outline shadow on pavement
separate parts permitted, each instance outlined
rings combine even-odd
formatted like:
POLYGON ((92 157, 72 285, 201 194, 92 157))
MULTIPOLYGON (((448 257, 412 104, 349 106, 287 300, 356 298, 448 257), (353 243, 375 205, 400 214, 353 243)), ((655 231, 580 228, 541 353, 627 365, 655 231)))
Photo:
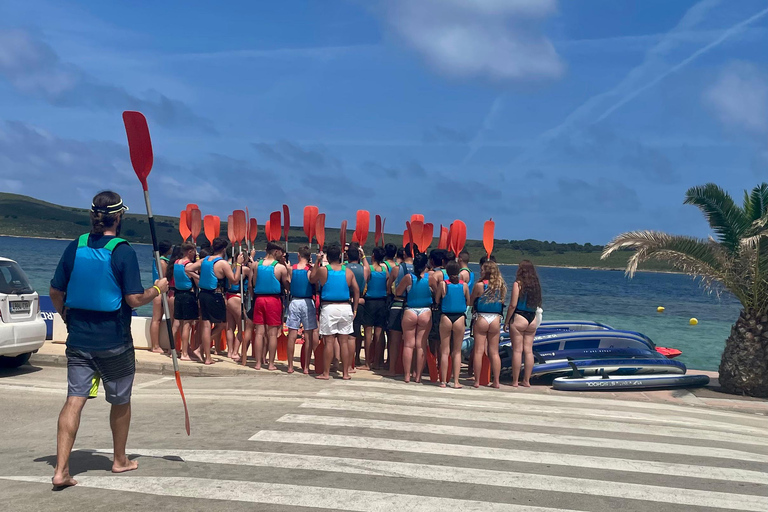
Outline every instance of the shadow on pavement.
POLYGON ((35 373, 43 370, 43 367, 32 366, 27 364, 17 368, 0 368, 0 379, 4 377, 10 377, 23 375, 35 373))

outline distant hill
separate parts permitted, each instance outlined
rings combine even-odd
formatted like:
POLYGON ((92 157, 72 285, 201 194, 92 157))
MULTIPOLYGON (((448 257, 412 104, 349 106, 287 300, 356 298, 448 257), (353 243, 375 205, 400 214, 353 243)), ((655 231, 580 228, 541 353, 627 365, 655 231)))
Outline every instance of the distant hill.
MULTIPOLYGON (((72 239, 87 231, 90 225, 88 210, 57 205, 22 195, 6 193, 0 193, 0 235, 31 237, 72 239)), ((617 252, 604 262, 599 259, 603 246, 571 243, 565 244, 534 240, 495 240, 493 252, 500 263, 517 263, 523 259, 529 259, 538 265, 616 269, 623 269, 631 253, 627 251, 617 252)), ((124 218, 121 236, 134 243, 152 243, 145 214, 130 213, 124 218)), ((155 216, 159 240, 169 240, 175 243, 182 241, 178 231, 179 221, 178 217, 155 216)), ((306 237, 301 227, 291 227, 289 238, 291 251, 304 242, 306 237)), ((480 240, 468 240, 466 246, 474 262, 485 253, 480 240)), ((326 228, 326 240, 331 241, 339 240, 339 229, 326 228)), ((652 262, 642 267, 648 270, 670 270, 667 265, 652 262)), ((267 242, 262 223, 259 227, 259 234, 256 241, 257 245, 262 246, 267 242)), ((402 235, 385 234, 385 240, 402 244, 402 235)), ((365 248, 368 255, 373 245, 373 231, 365 248)), ((198 245, 207 246, 208 242, 202 233, 198 238, 198 245)), ((226 222, 222 222, 221 234, 226 235, 226 222)), ((353 227, 347 233, 351 241, 353 227)))

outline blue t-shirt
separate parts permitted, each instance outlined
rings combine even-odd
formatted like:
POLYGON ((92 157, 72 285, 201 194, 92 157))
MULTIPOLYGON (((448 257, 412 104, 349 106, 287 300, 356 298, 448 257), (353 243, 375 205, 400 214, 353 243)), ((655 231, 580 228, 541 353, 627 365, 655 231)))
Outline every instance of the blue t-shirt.
MULTIPOLYGON (((67 340, 68 347, 84 350, 107 350, 132 342, 130 327, 132 310, 123 299, 122 308, 116 312, 104 312, 69 309, 67 313, 67 325, 69 334, 67 340)), ((116 246, 112 253, 111 265, 115 277, 121 288, 123 295, 143 294, 144 290, 141 279, 137 255, 130 245, 123 243, 116 246)), ((60 291, 66 292, 74 264, 78 241, 76 240, 67 246, 60 260, 51 283, 51 287, 60 291)), ((87 246, 94 248, 103 248, 114 236, 90 235, 87 246)))

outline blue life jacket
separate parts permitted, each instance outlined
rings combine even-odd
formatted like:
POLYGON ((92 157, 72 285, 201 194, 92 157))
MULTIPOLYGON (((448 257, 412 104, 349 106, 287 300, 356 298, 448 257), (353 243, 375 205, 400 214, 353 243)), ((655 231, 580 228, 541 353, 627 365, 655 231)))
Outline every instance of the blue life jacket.
POLYGON ((330 265, 326 265, 327 273, 327 278, 326 283, 322 285, 321 296, 321 301, 332 302, 346 302, 350 300, 350 290, 347 283, 346 270, 346 266, 342 265, 340 270, 334 270, 330 265))
MULTIPOLYGON (((240 281, 238 280, 233 283, 231 282, 229 283, 229 287, 227 291, 227 293, 232 294, 239 294, 240 292, 240 281)), ((244 277, 243 281, 243 285, 246 290, 248 287, 248 279, 244 277)))
POLYGON ((104 312, 115 312, 121 308, 123 301, 123 295, 121 285, 117 281, 112 268, 112 252, 117 245, 128 242, 120 238, 113 238, 102 248, 92 248, 88 246, 89 234, 84 234, 79 237, 72 271, 67 287, 65 304, 68 308, 104 312))
POLYGON ((445 281, 446 292, 443 298, 442 297, 441 309, 443 313, 465 313, 467 308, 466 298, 464 292, 464 283, 460 281, 459 283, 452 283, 449 281, 445 281))
POLYGON ((404 263, 399 264, 399 270, 398 274, 395 279, 394 284, 395 290, 397 287, 405 276, 406 275, 412 273, 414 269, 412 263, 404 263))
POLYGON ((193 286, 193 282, 190 277, 186 274, 185 270, 185 266, 191 262, 184 264, 176 262, 174 265, 174 269, 173 273, 174 279, 174 286, 175 290, 180 291, 187 291, 191 290, 193 286))
POLYGON ((372 267, 366 290, 365 297, 367 299, 377 299, 386 298, 387 294, 387 289, 386 285, 388 277, 388 271, 386 266, 382 263, 380 271, 375 271, 372 267))
POLYGON ((214 271, 215 263, 224 259, 219 256, 211 260, 207 256, 203 261, 201 265, 200 272, 199 287, 203 290, 213 291, 220 287, 220 281, 214 271))
POLYGON ((467 267, 464 267, 459 270, 461 271, 466 270, 470 276, 468 284, 470 291, 473 290, 474 284, 475 286, 476 280, 475 273, 467 267))
POLYGON ((531 309, 528 307, 527 300, 528 299, 527 294, 522 294, 519 298, 516 307, 517 310, 519 310, 531 312, 535 312, 535 309, 531 309))
MULTIPOLYGON (((477 300, 476 305, 476 311, 480 313, 489 313, 502 314, 503 310, 503 303, 501 299, 496 301, 490 301, 485 298, 485 295, 481 295, 477 300)), ((484 290, 487 290, 488 286, 488 282, 484 282, 484 290)))
POLYGON ((291 296, 294 298, 311 298, 314 294, 313 286, 309 281, 309 267, 299 268, 297 263, 293 268, 291 280, 291 296))
POLYGON ((429 280, 428 276, 425 276, 420 279, 414 274, 410 273, 412 283, 410 289, 407 293, 406 306, 412 308, 419 308, 431 306, 433 302, 432 291, 429 285, 429 280))
POLYGON ((275 275, 275 269, 278 263, 275 259, 270 265, 263 265, 264 259, 258 261, 257 266, 257 275, 254 287, 254 294, 264 296, 279 296, 282 292, 282 287, 280 282, 275 275))
POLYGON ((364 266, 357 262, 350 262, 345 266, 352 271, 357 282, 360 296, 364 296, 366 289, 367 284, 365 278, 364 270, 364 266))
MULTIPOLYGON (((153 258, 152 263, 152 267, 153 283, 159 279, 160 279, 159 273, 157 267, 156 262, 153 258)), ((164 256, 159 257, 161 260, 166 262, 166 265, 169 261, 168 258, 164 256)))

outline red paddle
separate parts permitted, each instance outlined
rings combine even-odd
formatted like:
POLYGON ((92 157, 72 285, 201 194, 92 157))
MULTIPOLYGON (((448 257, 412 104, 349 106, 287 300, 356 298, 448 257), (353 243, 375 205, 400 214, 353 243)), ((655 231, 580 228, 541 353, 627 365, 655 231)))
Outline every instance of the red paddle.
POLYGON ((377 214, 375 217, 375 236, 374 243, 375 241, 375 246, 379 246, 382 238, 382 220, 381 216, 377 214))
POLYGON ((256 219, 250 218, 249 223, 248 234, 249 240, 253 245, 257 237, 258 231, 258 224, 256 219))
POLYGON ((491 256, 494 244, 494 238, 495 222, 491 219, 484 223, 483 234, 483 244, 487 254, 488 259, 491 256))
POLYGON ((415 257, 418 250, 415 246, 415 240, 413 232, 413 225, 407 221, 406 224, 407 229, 406 230, 411 248, 411 255, 415 257))
POLYGON ((191 233, 189 227, 186 210, 180 212, 180 220, 179 231, 182 238, 185 242, 189 239, 191 233))
POLYGON ((316 238, 318 243, 318 246, 322 251, 325 244, 325 214, 318 214, 316 218, 316 222, 314 232, 316 238))
POLYGON ((454 253, 457 255, 462 251, 465 245, 466 241, 466 226, 463 221, 459 220, 454 221, 453 238, 453 245, 454 253))
POLYGON ((421 221, 423 224, 424 219, 424 215, 418 214, 413 214, 411 217, 410 221, 412 225, 415 221, 421 221))
POLYGON ((422 246, 424 252, 426 252, 428 248, 431 244, 433 240, 434 234, 434 226, 432 223, 428 223, 423 226, 421 246, 422 246))
POLYGON ((191 235, 196 246, 196 240, 199 235, 201 231, 202 226, 202 222, 201 213, 199 209, 195 208, 189 212, 188 220, 189 220, 191 235))
POLYGON ((281 239, 281 215, 280 211, 274 211, 270 215, 269 237, 270 241, 276 242, 281 239))
POLYGON ((235 231, 235 224, 234 220, 233 215, 229 215, 227 221, 227 233, 228 239, 231 244, 235 244, 236 240, 235 231))
POLYGON ((448 229, 447 242, 448 243, 447 247, 448 251, 456 253, 454 249, 453 243, 454 235, 454 223, 451 223, 448 229))
MULTIPOLYGON (((156 266, 160 269, 161 263, 155 226, 148 189, 147 179, 153 164, 153 155, 148 127, 145 117, 141 113, 132 111, 124 111, 123 118, 128 140, 131 162, 137 176, 143 188, 156 266)), ((162 302, 175 375, 175 379, 183 402, 185 417, 185 428, 188 435, 190 435, 190 425, 189 414, 183 390, 180 376, 169 307, 166 294, 162 294, 162 302)))
POLYGON ((242 242, 246 239, 247 233, 247 220, 246 214, 244 210, 235 210, 233 213, 234 231, 236 242, 242 245, 242 242))
POLYGON ((448 248, 448 228, 444 227, 441 224, 440 229, 440 233, 438 245, 438 249, 443 249, 443 250, 448 248))
POLYGON ((303 228, 304 232, 308 239, 308 243, 311 247, 312 240, 314 233, 314 229, 316 220, 318 213, 317 207, 308 205, 304 207, 303 216, 304 214, 303 224, 303 228))
POLYGON ((357 233, 356 231, 353 231, 352 236, 352 242, 360 245, 359 242, 358 238, 357 233))
POLYGON ((283 204, 283 227, 285 242, 285 252, 288 253, 288 236, 290 228, 290 214, 288 205, 283 204))
POLYGON ((219 216, 213 216, 214 222, 213 226, 214 228, 214 238, 218 238, 220 236, 221 226, 221 221, 219 216))
POLYGON ((213 240, 215 237, 214 216, 210 215, 206 215, 203 219, 204 223, 204 232, 205 236, 212 245, 213 240))
POLYGON ((197 209, 199 209, 198 205, 194 204, 189 204, 186 206, 186 210, 187 216, 186 215, 187 223, 188 226, 191 230, 191 214, 192 210, 197 209))
POLYGON ((265 223, 265 235, 267 239, 267 241, 270 241, 271 229, 271 224, 270 220, 267 220, 265 223))
POLYGON ((357 236, 358 242, 360 246, 364 246, 366 244, 369 232, 370 226, 370 213, 365 210, 358 210, 356 220, 356 227, 355 232, 357 236))
POLYGON ((347 221, 343 220, 341 224, 340 235, 340 239, 341 249, 344 250, 345 245, 346 245, 347 233, 347 221))
POLYGON ((413 247, 413 255, 415 256, 418 251, 419 251, 419 247, 422 243, 422 237, 424 226, 423 221, 417 219, 417 220, 410 222, 409 230, 411 230, 411 242, 417 247, 413 247))

